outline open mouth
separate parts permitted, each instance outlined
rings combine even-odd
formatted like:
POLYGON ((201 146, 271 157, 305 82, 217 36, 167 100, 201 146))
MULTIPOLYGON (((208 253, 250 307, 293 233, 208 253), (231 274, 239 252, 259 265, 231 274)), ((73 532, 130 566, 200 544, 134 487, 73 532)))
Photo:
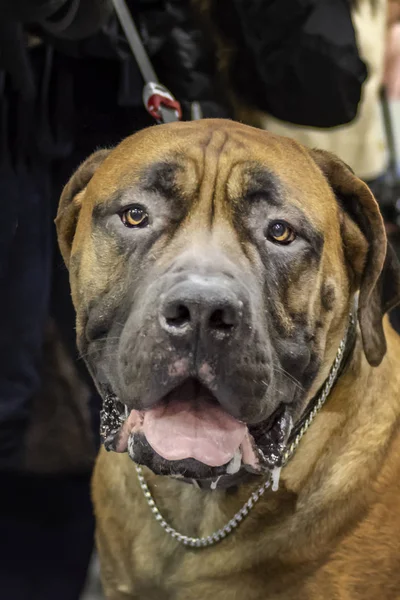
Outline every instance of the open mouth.
POLYGON ((250 426, 236 419, 223 409, 211 391, 195 379, 188 379, 158 402, 154 407, 145 411, 130 410, 113 396, 106 399, 102 413, 102 435, 106 449, 121 452, 127 451, 132 459, 139 464, 145 464, 160 474, 171 474, 197 478, 208 478, 223 475, 235 475, 242 467, 253 474, 272 469, 279 465, 292 425, 292 420, 286 408, 281 404, 265 422, 250 426))

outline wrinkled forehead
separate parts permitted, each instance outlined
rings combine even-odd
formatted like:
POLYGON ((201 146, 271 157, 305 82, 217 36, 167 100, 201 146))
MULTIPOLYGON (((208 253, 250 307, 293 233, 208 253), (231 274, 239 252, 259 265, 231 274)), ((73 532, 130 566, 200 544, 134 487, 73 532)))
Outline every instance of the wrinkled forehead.
POLYGON ((263 194, 273 202, 289 203, 306 210, 309 220, 317 226, 323 226, 326 214, 332 209, 333 197, 327 182, 306 149, 292 140, 230 121, 218 120, 205 120, 193 122, 155 126, 137 133, 123 141, 106 159, 90 182, 88 190, 94 204, 106 203, 117 194, 137 189, 154 191, 166 197, 179 193, 181 197, 191 197, 205 185, 210 189, 222 188, 223 192, 220 196, 234 202, 244 196, 263 194))

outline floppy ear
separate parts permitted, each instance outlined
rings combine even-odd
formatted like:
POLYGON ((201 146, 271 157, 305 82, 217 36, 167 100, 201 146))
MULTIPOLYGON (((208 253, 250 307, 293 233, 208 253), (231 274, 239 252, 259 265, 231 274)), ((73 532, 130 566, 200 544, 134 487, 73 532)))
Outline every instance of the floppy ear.
POLYGON ((334 192, 342 210, 341 228, 345 255, 351 269, 354 283, 359 292, 358 317, 365 355, 371 365, 378 366, 386 353, 386 342, 382 322, 384 314, 400 302, 400 266, 392 248, 388 245, 384 226, 377 202, 367 185, 358 178, 346 164, 329 152, 314 149, 310 154, 325 176, 334 192))
POLYGON ((84 191, 95 172, 111 151, 110 149, 103 149, 94 153, 85 160, 75 172, 65 186, 62 193, 59 204, 56 220, 55 219, 59 246, 66 265, 68 268, 71 249, 84 191))

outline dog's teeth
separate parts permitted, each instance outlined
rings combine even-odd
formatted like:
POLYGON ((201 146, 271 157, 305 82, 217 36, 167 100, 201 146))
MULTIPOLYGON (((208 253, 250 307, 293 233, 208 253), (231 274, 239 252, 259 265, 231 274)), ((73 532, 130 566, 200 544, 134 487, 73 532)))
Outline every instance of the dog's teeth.
POLYGON ((272 470, 272 491, 276 492, 279 488, 279 482, 280 478, 281 470, 282 467, 274 467, 272 470))
POLYGON ((242 458, 242 454, 240 449, 237 449, 233 457, 227 466, 226 470, 227 474, 231 474, 230 475, 234 474, 238 472, 241 466, 242 458))
POLYGON ((216 480, 211 482, 210 487, 211 490, 215 490, 217 487, 218 483, 221 478, 221 476, 218 476, 216 480))

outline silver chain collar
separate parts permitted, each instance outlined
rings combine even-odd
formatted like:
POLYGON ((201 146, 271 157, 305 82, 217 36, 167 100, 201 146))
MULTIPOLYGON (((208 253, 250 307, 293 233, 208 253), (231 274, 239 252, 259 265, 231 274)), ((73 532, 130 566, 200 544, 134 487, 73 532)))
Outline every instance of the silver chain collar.
MULTIPOLYGON (((198 548, 203 548, 212 546, 221 541, 236 529, 243 521, 257 502, 271 485, 273 490, 277 489, 276 477, 279 479, 280 468, 276 469, 269 473, 267 480, 254 492, 243 506, 226 525, 206 537, 191 537, 180 533, 168 524, 158 509, 144 477, 142 467, 135 464, 140 486, 147 502, 156 520, 169 535, 183 545, 198 548)), ((325 403, 334 384, 340 368, 347 343, 349 331, 354 324, 354 319, 351 315, 348 329, 340 344, 335 359, 327 379, 324 384, 320 395, 313 409, 293 441, 283 454, 282 467, 287 464, 295 452, 302 438, 325 403)))

